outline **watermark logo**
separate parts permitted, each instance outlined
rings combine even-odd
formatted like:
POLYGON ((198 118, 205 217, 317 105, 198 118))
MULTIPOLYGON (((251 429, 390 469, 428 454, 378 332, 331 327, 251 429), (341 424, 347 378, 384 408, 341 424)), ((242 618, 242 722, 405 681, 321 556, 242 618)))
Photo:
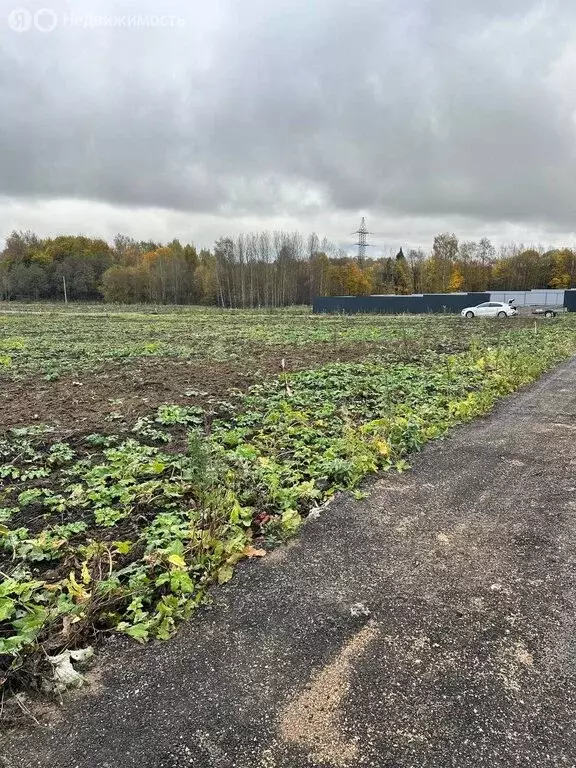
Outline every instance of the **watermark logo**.
POLYGON ((58 27, 65 29, 81 28, 86 29, 109 28, 139 29, 150 28, 164 29, 182 27, 186 25, 185 19, 177 15, 145 14, 102 15, 58 13, 50 8, 42 8, 33 13, 28 8, 15 8, 8 15, 8 27, 12 30, 19 33, 34 30, 44 33, 52 32, 58 27))
POLYGON ((52 9, 46 8, 42 8, 34 14, 34 18, 33 21, 35 29, 44 33, 52 32, 58 25, 58 14, 52 9))
POLYGON ((16 32, 27 32, 32 28, 33 22, 33 15, 27 8, 16 8, 11 11, 8 16, 8 25, 10 29, 16 32))

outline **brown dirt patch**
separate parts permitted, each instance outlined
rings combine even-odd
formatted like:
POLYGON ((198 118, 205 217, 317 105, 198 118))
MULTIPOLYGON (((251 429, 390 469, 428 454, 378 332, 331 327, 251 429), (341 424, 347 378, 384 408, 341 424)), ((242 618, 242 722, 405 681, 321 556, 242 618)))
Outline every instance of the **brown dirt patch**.
POLYGON ((377 343, 364 343, 355 345, 318 344, 313 347, 276 348, 268 346, 251 348, 243 360, 223 363, 172 358, 139 358, 121 363, 109 363, 94 371, 85 371, 53 381, 38 379, 2 382, 0 394, 0 429, 37 423, 48 424, 70 434, 96 431, 121 431, 138 417, 150 413, 164 403, 184 404, 205 403, 209 398, 222 399, 233 389, 245 391, 252 385, 279 373, 281 358, 286 359, 286 371, 299 371, 332 362, 361 361, 382 347, 377 343), (203 398, 185 394, 192 391, 207 393, 203 398))
POLYGON ((371 621, 355 635, 344 647, 335 659, 314 676, 306 688, 286 705, 279 718, 280 736, 284 742, 297 744, 308 752, 310 762, 344 767, 354 763, 358 764, 358 746, 342 729, 341 723, 344 700, 348 692, 355 665, 367 647, 378 635, 378 629, 371 621))

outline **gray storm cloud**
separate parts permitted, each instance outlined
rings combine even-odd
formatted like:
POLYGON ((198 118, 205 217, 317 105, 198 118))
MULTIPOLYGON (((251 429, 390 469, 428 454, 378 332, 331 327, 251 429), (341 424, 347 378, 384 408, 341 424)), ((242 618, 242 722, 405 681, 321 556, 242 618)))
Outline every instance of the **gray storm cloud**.
POLYGON ((136 208, 151 207, 203 215, 293 218, 362 210, 405 217, 473 218, 481 222, 537 222, 550 230, 572 227, 576 194, 576 96, 573 85, 576 74, 576 8, 570 1, 492 0, 377 0, 256 0, 205 2, 70 2, 45 0, 21 5, 32 14, 48 7, 57 23, 53 31, 11 29, 16 1, 0 0, 0 196, 16 201, 74 199, 136 208), (173 18, 164 26, 151 18, 173 18))

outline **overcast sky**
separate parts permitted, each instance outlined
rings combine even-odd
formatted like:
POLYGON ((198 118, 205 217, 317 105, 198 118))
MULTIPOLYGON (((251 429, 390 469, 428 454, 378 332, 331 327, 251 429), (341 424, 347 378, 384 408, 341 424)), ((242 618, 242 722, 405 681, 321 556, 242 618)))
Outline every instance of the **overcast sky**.
POLYGON ((45 236, 68 232, 111 237, 118 231, 143 239, 179 238, 209 247, 217 236, 267 228, 313 230, 345 246, 363 214, 381 248, 428 246, 437 231, 453 231, 464 239, 487 236, 498 242, 575 243, 576 233, 576 4, 573 0, 185 0, 0 0, 0 238, 14 229, 31 229, 45 236))

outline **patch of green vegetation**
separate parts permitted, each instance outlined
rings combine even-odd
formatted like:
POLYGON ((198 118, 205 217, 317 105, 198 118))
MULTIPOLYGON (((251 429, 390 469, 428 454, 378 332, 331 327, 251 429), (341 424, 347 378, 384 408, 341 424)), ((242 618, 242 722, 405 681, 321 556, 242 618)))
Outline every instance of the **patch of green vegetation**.
MULTIPOLYGON (((379 349, 390 349, 395 356, 399 348, 406 355, 444 345, 463 349, 479 331, 482 337, 497 343, 499 337, 507 332, 502 323, 463 322, 461 318, 453 316, 349 316, 311 315, 306 307, 280 311, 232 310, 224 311, 207 307, 142 309, 125 311, 107 306, 55 305, 33 305, 24 312, 11 303, 12 311, 0 312, 0 381, 40 375, 50 381, 66 375, 78 375, 110 362, 125 363, 152 358, 173 358, 186 360, 220 362, 241 362, 251 358, 255 349, 267 348, 280 354, 285 347, 300 348, 315 346, 320 352, 329 345, 355 347, 361 342, 379 349)), ((514 328, 522 328, 526 321, 516 318, 514 328)))
MULTIPOLYGON (((431 349, 414 362, 399 345, 395 363, 388 353, 361 363, 336 363, 268 380, 207 415, 200 406, 163 405, 152 415, 138 419, 129 435, 90 434, 71 443, 41 425, 9 430, 0 441, 0 658, 3 677, 25 681, 44 650, 52 652, 79 645, 100 632, 121 631, 142 642, 150 637, 165 639, 206 597, 209 584, 230 580, 235 564, 293 536, 308 513, 340 491, 354 491, 368 474, 380 470, 406 471, 408 457, 428 441, 443 435, 452 427, 490 410, 499 398, 536 379, 545 370, 576 351, 576 327, 570 319, 539 326, 538 334, 519 325, 462 323, 452 318, 373 319, 350 327, 401 336, 418 331, 431 349), (465 350, 453 354, 440 351, 456 330, 468 336, 465 350)), ((302 321, 293 334, 309 339, 319 332, 306 317, 282 316, 281 323, 302 321)), ((335 318, 329 327, 345 334, 349 321, 335 318)), ((265 321, 257 315, 243 338, 262 328, 265 321)))

